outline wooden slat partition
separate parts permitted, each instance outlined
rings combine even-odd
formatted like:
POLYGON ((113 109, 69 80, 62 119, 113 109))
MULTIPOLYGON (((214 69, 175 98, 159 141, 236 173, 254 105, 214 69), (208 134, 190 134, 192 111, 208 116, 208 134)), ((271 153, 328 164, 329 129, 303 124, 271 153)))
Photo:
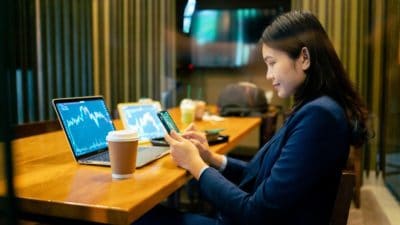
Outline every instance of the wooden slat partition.
POLYGON ((383 50, 384 54, 381 60, 385 72, 384 75, 383 81, 384 86, 383 93, 384 104, 382 104, 382 110, 383 110, 381 123, 382 133, 382 144, 379 149, 381 154, 380 168, 384 171, 385 182, 396 198, 400 201, 400 186, 398 181, 400 180, 400 126, 400 96, 399 92, 400 76, 400 18, 398 14, 400 10, 400 2, 397 0, 389 0, 385 2, 385 14, 383 23, 384 29, 383 50))
POLYGON ((136 101, 141 97, 149 97, 158 100, 168 91, 173 93, 174 84, 165 82, 167 77, 175 81, 175 41, 168 34, 174 35, 175 27, 175 0, 58 0, 37 0, 33 1, 18 1, 20 30, 18 56, 19 60, 14 80, 16 105, 14 110, 16 114, 14 123, 18 124, 55 119, 55 115, 51 106, 52 98, 91 95, 104 95, 108 107, 113 111, 119 102, 136 101))
MULTIPOLYGON (((376 48, 372 42, 374 35, 370 30, 371 24, 378 24, 381 17, 374 14, 382 3, 376 0, 365 1, 363 0, 354 0, 350 1, 344 0, 336 0, 332 1, 328 0, 315 1, 311 0, 292 0, 292 9, 307 10, 312 12, 318 17, 325 28, 345 68, 354 84, 368 104, 368 107, 372 109, 372 113, 379 116, 379 111, 376 106, 380 104, 377 97, 381 91, 380 82, 380 74, 376 72, 372 72, 374 67, 381 71, 379 64, 371 64, 371 59, 375 61, 379 60, 381 52, 377 51, 378 55, 374 55, 369 49, 376 48), (375 96, 370 95, 374 89, 375 96), (377 84, 372 89, 373 84, 377 84)), ((376 31, 380 30, 378 25, 376 31)))
MULTIPOLYGON (((359 91, 367 104, 371 114, 375 118, 379 118, 381 114, 380 105, 382 89, 381 85, 382 81, 382 45, 380 44, 383 39, 382 32, 383 27, 382 25, 382 1, 374 0, 353 0, 349 1, 345 0, 322 0, 318 1, 308 0, 292 0, 293 9, 307 10, 312 12, 320 19, 322 24, 325 28, 343 64, 355 86, 359 91)), ((367 146, 367 150, 371 149, 371 153, 365 155, 376 155, 377 145, 380 141, 378 137, 371 140, 371 144, 367 146)), ((372 160, 370 164, 374 165, 376 161, 372 160)), ((380 131, 376 130, 377 137, 380 131)), ((372 121, 377 125, 378 121, 372 121)), ((370 163, 366 163, 367 168, 370 163)))
MULTIPOLYGON (((397 15, 400 8, 400 3, 396 0, 381 1, 377 0, 323 0, 319 1, 311 0, 292 0, 293 9, 310 10, 320 18, 328 33, 343 63, 355 85, 363 96, 370 112, 370 120, 371 128, 374 128, 375 137, 369 141, 362 151, 364 156, 360 158, 363 167, 367 172, 373 168, 378 173, 385 170, 385 157, 390 152, 399 151, 394 147, 399 133, 398 124, 398 86, 400 62, 399 24, 400 20, 397 15)), ((359 179, 360 173, 356 177, 359 179)))
POLYGON ((368 44, 366 38, 368 38, 369 32, 368 28, 369 12, 368 3, 362 0, 346 1, 348 0, 337 0, 333 1, 327 0, 318 1, 310 0, 292 0, 292 9, 311 11, 313 13, 317 16, 326 30, 336 50, 351 78, 356 85, 365 97, 366 95, 366 85, 360 85, 365 81, 365 77, 362 76, 368 63, 367 59, 363 53, 364 49, 368 49, 368 44))

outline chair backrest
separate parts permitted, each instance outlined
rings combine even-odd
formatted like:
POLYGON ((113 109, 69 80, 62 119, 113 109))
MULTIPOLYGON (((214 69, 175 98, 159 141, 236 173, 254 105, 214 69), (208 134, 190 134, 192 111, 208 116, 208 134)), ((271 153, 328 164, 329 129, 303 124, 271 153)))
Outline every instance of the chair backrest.
POLYGON ((268 111, 261 116, 262 121, 261 122, 259 132, 260 130, 259 137, 259 146, 260 148, 266 143, 270 140, 275 133, 277 126, 278 117, 281 113, 281 111, 280 107, 270 105, 268 111))
POLYGON ((334 206, 330 223, 330 225, 346 225, 349 213, 351 203, 354 192, 355 182, 355 175, 352 171, 348 171, 344 170, 342 173, 338 190, 334 206))
POLYGON ((57 120, 52 120, 50 121, 43 121, 28 123, 17 125, 15 126, 13 130, 14 134, 14 138, 21 138, 25 137, 44 133, 59 130, 61 129, 61 126, 57 120))
POLYGON ((219 111, 220 116, 260 116, 268 111, 268 103, 265 94, 264 90, 252 83, 244 82, 240 82, 227 85, 227 86, 222 89, 218 97, 217 104, 219 111))
MULTIPOLYGON (((361 186, 363 182, 363 178, 362 174, 363 174, 362 162, 364 151, 359 147, 357 148, 353 146, 350 149, 349 153, 348 162, 347 160, 346 170, 354 171, 355 177, 355 187, 353 199, 354 204, 356 208, 360 208, 361 204, 361 186)), ((370 161, 368 160, 366 159, 366 161, 370 161)))

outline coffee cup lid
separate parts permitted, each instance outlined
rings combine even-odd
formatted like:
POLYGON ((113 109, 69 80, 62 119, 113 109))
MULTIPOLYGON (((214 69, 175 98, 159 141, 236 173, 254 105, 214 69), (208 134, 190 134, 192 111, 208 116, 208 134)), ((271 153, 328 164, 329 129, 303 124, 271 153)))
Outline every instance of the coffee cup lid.
POLYGON ((194 101, 191 99, 183 99, 180 104, 180 108, 190 108, 190 109, 195 107, 194 101))
POLYGON ((110 131, 107 136, 106 139, 108 141, 122 142, 127 141, 133 141, 138 139, 138 134, 136 130, 131 129, 129 130, 124 130, 110 131))

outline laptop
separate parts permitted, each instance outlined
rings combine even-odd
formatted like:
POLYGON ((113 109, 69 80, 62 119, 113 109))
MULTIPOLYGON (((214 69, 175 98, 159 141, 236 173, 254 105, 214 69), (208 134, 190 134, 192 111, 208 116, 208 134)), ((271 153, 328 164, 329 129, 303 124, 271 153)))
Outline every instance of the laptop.
POLYGON ((160 146, 168 146, 168 144, 164 138, 166 131, 162 123, 158 117, 157 113, 159 109, 156 104, 150 103, 118 103, 118 111, 121 120, 125 129, 136 129, 139 134, 139 139, 140 143, 147 143, 151 142, 153 145, 160 146))
MULTIPOLYGON (((115 130, 110 114, 106 106, 102 96, 89 96, 87 97, 61 98, 52 100, 52 104, 69 143, 74 157, 77 162, 81 164, 85 164, 109 166, 110 162, 108 151, 108 145, 106 139, 108 132, 115 130)), ((169 153, 169 148, 160 146, 139 146, 137 156, 136 167, 141 167, 169 153)))

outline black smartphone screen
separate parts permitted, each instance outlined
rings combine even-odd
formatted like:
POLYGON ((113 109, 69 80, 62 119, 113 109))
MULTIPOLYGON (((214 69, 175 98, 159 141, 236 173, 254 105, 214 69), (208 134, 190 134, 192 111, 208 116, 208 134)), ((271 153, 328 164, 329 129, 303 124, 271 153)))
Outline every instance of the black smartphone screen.
POLYGON ((168 112, 169 111, 159 111, 157 114, 157 115, 161 121, 163 125, 167 131, 169 133, 173 130, 179 133, 179 130, 172 118, 168 112))

